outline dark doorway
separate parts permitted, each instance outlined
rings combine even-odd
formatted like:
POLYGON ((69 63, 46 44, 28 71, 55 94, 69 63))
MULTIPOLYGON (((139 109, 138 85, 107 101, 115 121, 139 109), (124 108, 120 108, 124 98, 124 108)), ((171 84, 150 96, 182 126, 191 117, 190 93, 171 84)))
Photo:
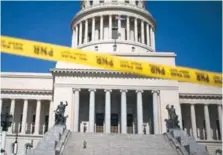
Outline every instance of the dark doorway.
POLYGON ((118 114, 111 114, 111 133, 118 133, 118 114))
POLYGON ((218 135, 218 139, 216 140, 221 140, 221 132, 220 127, 219 120, 216 120, 216 123, 218 135))
POLYGON ((96 116, 96 132, 103 132, 104 118, 104 113, 97 113, 96 116))
POLYGON ((127 133, 133 134, 131 133, 133 133, 133 115, 131 114, 127 114, 127 133))

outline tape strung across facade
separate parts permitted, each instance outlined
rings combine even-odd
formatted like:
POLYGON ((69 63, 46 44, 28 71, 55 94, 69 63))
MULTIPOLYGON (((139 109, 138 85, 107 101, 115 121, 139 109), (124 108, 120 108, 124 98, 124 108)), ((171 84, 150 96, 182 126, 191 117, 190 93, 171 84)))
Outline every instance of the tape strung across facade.
POLYGON ((111 55, 93 52, 61 46, 44 43, 32 41, 3 36, 1 36, 1 52, 16 55, 41 59, 53 61, 62 61, 70 63, 74 63, 92 66, 107 69, 118 71, 127 72, 133 73, 150 77, 181 81, 201 84, 214 86, 217 87, 222 87, 222 74, 218 73, 204 71, 196 69, 189 68, 183 67, 177 67, 151 63, 140 61, 131 60, 111 55))

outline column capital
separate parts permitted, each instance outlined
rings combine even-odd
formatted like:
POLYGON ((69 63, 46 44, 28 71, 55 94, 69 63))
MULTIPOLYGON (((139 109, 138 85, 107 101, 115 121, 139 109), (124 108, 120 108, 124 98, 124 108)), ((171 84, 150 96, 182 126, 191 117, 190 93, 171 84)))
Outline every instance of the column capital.
POLYGON ((80 91, 80 88, 72 88, 73 91, 80 91))
POLYGON ((104 92, 112 92, 112 89, 105 89, 104 92))
POLYGON ((120 92, 125 92, 125 93, 129 91, 125 89, 121 89, 120 92))
POLYGON ((159 94, 160 92, 160 90, 151 90, 151 93, 154 94, 154 93, 159 94))
POLYGON ((96 92, 96 89, 93 89, 91 88, 87 91, 92 92, 96 92))
POLYGON ((143 93, 145 91, 141 90, 136 90, 136 93, 143 93))

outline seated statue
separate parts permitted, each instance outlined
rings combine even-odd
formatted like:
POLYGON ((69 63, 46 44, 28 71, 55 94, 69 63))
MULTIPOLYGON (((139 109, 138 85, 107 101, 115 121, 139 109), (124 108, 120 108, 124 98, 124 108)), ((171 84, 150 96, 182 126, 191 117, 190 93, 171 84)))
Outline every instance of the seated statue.
POLYGON ((63 104, 63 102, 59 102, 61 103, 56 107, 58 108, 54 111, 55 113, 55 125, 65 125, 66 121, 66 118, 68 118, 64 116, 65 112, 65 109, 68 104, 66 100, 66 104, 63 104))

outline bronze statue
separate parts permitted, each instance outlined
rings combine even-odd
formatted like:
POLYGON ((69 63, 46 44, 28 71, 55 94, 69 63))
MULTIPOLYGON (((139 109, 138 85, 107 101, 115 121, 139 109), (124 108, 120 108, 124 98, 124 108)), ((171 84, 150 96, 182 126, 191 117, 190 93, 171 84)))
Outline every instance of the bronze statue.
POLYGON ((65 112, 65 109, 68 104, 66 100, 66 104, 63 104, 63 102, 59 102, 61 103, 56 107, 58 108, 54 111, 55 113, 55 125, 65 125, 66 120, 67 116, 66 117, 64 116, 65 112))
POLYGON ((166 108, 167 109, 169 118, 167 119, 165 119, 167 128, 167 130, 172 129, 180 128, 179 125, 178 117, 176 113, 175 109, 173 105, 172 104, 170 109, 169 105, 167 105, 166 108))

